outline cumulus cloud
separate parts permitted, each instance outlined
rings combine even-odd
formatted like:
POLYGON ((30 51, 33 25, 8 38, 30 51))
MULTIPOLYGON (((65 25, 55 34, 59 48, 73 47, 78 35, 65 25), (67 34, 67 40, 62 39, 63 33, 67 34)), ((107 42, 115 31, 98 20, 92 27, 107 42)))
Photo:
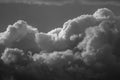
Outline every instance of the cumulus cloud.
POLYGON ((6 48, 4 52, 1 57, 1 58, 4 62, 5 64, 12 65, 23 65, 27 64, 28 61, 29 63, 28 59, 29 61, 28 56, 25 55, 23 51, 24 50, 20 50, 16 48, 12 49, 13 48, 6 48))
POLYGON ((58 53, 57 51, 54 51, 55 52, 49 53, 50 54, 42 53, 42 54, 36 54, 33 56, 33 59, 34 61, 43 62, 48 65, 53 67, 60 67, 60 66, 64 66, 65 64, 69 64, 69 62, 72 62, 74 60, 74 55, 73 55, 73 52, 71 50, 66 50, 66 51, 59 51, 58 53), (59 64, 57 65, 57 64, 59 64), (61 64, 61 65, 60 65, 61 64), (58 66, 59 65, 59 66, 58 66))
POLYGON ((84 50, 84 52, 80 55, 82 55, 84 59, 83 59, 86 63, 90 64, 91 63, 98 64, 98 63, 103 65, 104 63, 106 64, 114 64, 116 61, 116 53, 114 53, 115 46, 116 40, 119 40, 119 36, 120 32, 119 23, 120 19, 114 16, 113 18, 113 12, 112 14, 110 10, 103 8, 105 9, 100 9, 92 15, 94 15, 97 19, 106 18, 110 18, 107 20, 103 20, 99 25, 92 27, 86 29, 86 36, 82 42, 80 42, 79 46, 78 44, 78 48, 84 50), (106 58, 104 57, 107 56, 106 58), (110 63, 109 62, 110 60, 110 63))
POLYGON ((118 0, 77 0, 81 2, 79 3, 90 5, 109 5, 120 6, 120 1, 118 0))
POLYGON ((39 5, 43 4, 48 5, 58 5, 58 6, 70 3, 71 3, 75 0, 0 0, 1 3, 20 3, 31 4, 35 4, 39 5))
POLYGON ((58 34, 49 34, 52 32, 48 33, 37 33, 36 36, 36 41, 39 46, 41 49, 49 52, 57 50, 64 50, 68 48, 69 48, 69 47, 68 43, 66 39, 60 38, 56 35, 58 34))
POLYGON ((84 33, 86 29, 87 28, 93 26, 93 27, 100 24, 101 22, 101 21, 109 19, 113 19, 114 17, 114 13, 113 15, 112 11, 109 10, 105 8, 104 9, 100 9, 97 11, 92 15, 83 15, 74 19, 70 20, 68 20, 68 21, 64 23, 63 28, 58 28, 47 33, 37 33, 36 36, 36 41, 41 49, 43 50, 50 51, 61 50, 70 49, 74 47, 77 43, 77 42, 82 40, 85 35, 85 33, 84 33))
POLYGON ((106 8, 101 8, 103 9, 98 9, 94 14, 84 15, 82 15, 76 18, 69 20, 65 22, 62 28, 57 28, 47 33, 41 32, 40 32, 35 28, 29 25, 24 21, 20 20, 14 24, 7 27, 6 31, 0 33, 0 46, 3 46, 2 50, 1 59, 2 60, 4 64, 14 64, 18 65, 17 70, 22 69, 22 70, 25 75, 29 73, 29 76, 33 75, 38 78, 38 80, 42 79, 42 80, 52 80, 56 79, 55 74, 57 76, 57 80, 74 80, 74 78, 82 79, 85 80, 94 79, 102 77, 102 79, 106 79, 107 78, 103 78, 103 74, 112 74, 112 73, 116 67, 118 72, 119 70, 120 72, 119 66, 120 68, 120 53, 119 55, 120 49, 119 51, 120 43, 120 26, 119 28, 120 22, 120 17, 115 15, 112 11, 106 8), (27 65, 25 65, 21 63, 26 61, 27 65), (23 67, 21 69, 21 64, 22 66, 24 65, 24 69, 23 67), (50 76, 52 77, 49 79, 47 78, 50 76), (27 54, 30 53, 30 55, 27 54), (111 73, 109 71, 110 69, 111 73))
POLYGON ((37 29, 30 26, 24 21, 22 20, 17 21, 15 24, 12 25, 9 25, 7 29, 5 29, 7 30, 1 33, 0 34, 0 45, 3 45, 7 47, 15 47, 22 48, 24 50, 29 50, 27 49, 36 50, 38 49, 37 43, 36 45, 34 38, 35 38, 35 33, 39 32, 38 31, 37 29))
POLYGON ((24 21, 20 20, 15 23, 16 24, 10 25, 9 25, 5 32, 0 33, 0 42, 1 44, 7 46, 5 47, 19 48, 27 51, 29 50, 35 52, 33 51, 39 52, 40 50, 49 52, 56 51, 62 51, 67 49, 71 49, 75 47, 76 46, 78 42, 82 41, 85 36, 85 30, 89 27, 93 27, 99 25, 102 21, 107 20, 113 20, 115 17, 114 13, 111 11, 105 8, 101 9, 100 9, 97 11, 92 15, 82 15, 78 17, 68 21, 64 23, 63 28, 57 28, 47 33, 40 32, 36 29, 38 28, 34 28, 29 25, 24 21))

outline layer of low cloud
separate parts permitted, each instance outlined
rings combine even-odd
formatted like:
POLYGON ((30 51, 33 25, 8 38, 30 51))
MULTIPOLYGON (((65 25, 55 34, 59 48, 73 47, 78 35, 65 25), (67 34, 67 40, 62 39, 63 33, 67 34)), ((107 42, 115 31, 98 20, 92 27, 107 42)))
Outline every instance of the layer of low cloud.
POLYGON ((55 5, 60 6, 65 4, 69 4, 73 2, 75 0, 0 0, 0 3, 19 3, 30 4, 43 5, 41 4, 48 5, 55 5))
POLYGON ((120 1, 118 0, 77 0, 81 2, 80 3, 88 5, 107 5, 120 6, 120 1))
POLYGON ((29 4, 42 5, 42 4, 45 5, 52 5, 61 6, 67 4, 75 4, 73 3, 77 2, 81 5, 109 5, 120 6, 120 1, 118 0, 0 0, 0 3, 20 3, 29 4))

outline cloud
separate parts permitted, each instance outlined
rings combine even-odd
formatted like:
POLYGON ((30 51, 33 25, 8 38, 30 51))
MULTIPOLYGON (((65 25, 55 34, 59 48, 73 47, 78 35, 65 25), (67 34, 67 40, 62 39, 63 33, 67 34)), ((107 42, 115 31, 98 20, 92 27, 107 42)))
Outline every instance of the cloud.
POLYGON ((34 52, 39 52, 41 50, 49 52, 58 51, 62 51, 67 49, 71 49, 75 47, 78 43, 78 42, 82 41, 85 36, 85 30, 89 27, 93 26, 93 27, 100 24, 102 20, 113 19, 115 16, 113 12, 105 8, 102 9, 100 9, 93 14, 94 15, 82 15, 78 17, 68 21, 64 23, 63 28, 57 28, 47 33, 40 32, 35 28, 27 24, 27 22, 20 20, 13 24, 14 25, 9 25, 5 32, 1 33, 0 34, 0 44, 1 44, 7 47, 16 48, 22 49, 26 51, 32 50, 34 52))
POLYGON ((77 0, 81 2, 79 3, 90 5, 107 5, 120 6, 120 1, 118 0, 77 0))
MULTIPOLYGON (((113 74, 113 71, 120 71, 120 59, 119 61, 120 56, 119 52, 120 52, 119 48, 120 46, 120 26, 119 28, 120 22, 120 17, 115 15, 112 11, 106 8, 101 8, 103 9, 98 9, 95 13, 87 15, 82 15, 76 18, 69 20, 65 22, 62 28, 58 28, 54 29, 47 33, 41 32, 40 32, 35 28, 27 24, 27 22, 20 20, 15 23, 7 27, 6 31, 0 33, 0 46, 4 46, 6 48, 1 48, 3 52, 1 54, 1 61, 5 64, 9 65, 11 68, 11 64, 15 64, 12 67, 14 66, 16 73, 24 75, 24 74, 29 76, 29 77, 33 76, 37 78, 38 80, 42 79, 43 80, 55 80, 53 79, 60 80, 73 80, 77 77, 80 80, 85 80, 87 77, 87 80, 99 78, 100 79, 106 79, 103 75, 113 74), (21 63, 26 62, 25 65, 21 63), (30 53, 29 55, 27 54, 30 53)), ((32 79, 35 80, 37 79, 32 79)))
POLYGON ((114 54, 114 50, 117 50, 117 47, 114 46, 117 46, 115 42, 120 43, 115 40, 119 40, 120 31, 119 26, 120 18, 115 17, 111 11, 105 8, 104 9, 100 9, 93 14, 93 16, 94 16, 99 20, 103 20, 96 26, 87 28, 86 31, 86 37, 84 37, 84 39, 78 46, 78 48, 83 50, 82 54, 81 54, 83 57, 83 61, 84 59, 85 63, 90 64, 99 64, 103 65, 110 64, 115 64, 118 57, 119 56, 116 56, 117 53, 115 52, 114 54), (108 19, 108 20, 105 19, 109 18, 108 19), (106 58, 104 57, 107 56, 106 58))
POLYGON ((43 62, 48 65, 51 66, 56 67, 54 66, 58 67, 63 66, 69 62, 74 60, 74 55, 72 51, 73 50, 67 50, 65 51, 61 51, 57 52, 59 51, 55 51, 53 52, 48 54, 44 54, 44 52, 41 54, 35 54, 33 57, 34 62, 35 61, 42 62, 43 62), (55 64, 62 64, 58 66, 58 65, 55 64), (41 60, 42 61, 40 61, 40 60, 41 60))
POLYGON ((58 50, 56 51, 60 50, 59 51, 73 48, 77 43, 77 42, 82 40, 84 36, 84 31, 85 33, 86 28, 93 26, 93 27, 97 25, 99 25, 99 23, 102 23, 100 22, 106 19, 109 19, 114 17, 114 13, 113 15, 112 11, 109 10, 105 8, 103 9, 99 9, 99 10, 94 13, 96 14, 90 15, 83 15, 79 17, 75 18, 64 23, 63 28, 58 28, 47 33, 37 33, 36 36, 36 41, 41 49, 44 50, 49 51, 47 52, 51 51, 55 51, 58 50))
POLYGON ((7 29, 2 33, 0 33, 0 45, 4 45, 6 47, 17 47, 24 50, 29 51, 27 50, 38 51, 39 50, 37 44, 36 44, 34 39, 35 37, 35 33, 39 32, 38 31, 37 28, 34 28, 28 25, 25 21, 21 20, 18 20, 15 24, 11 25, 9 25, 7 29))
POLYGON ((32 4, 43 5, 41 4, 48 5, 56 5, 60 6, 66 4, 71 3, 75 0, 0 0, 0 3, 19 3, 32 4))
POLYGON ((118 0, 0 0, 0 3, 20 3, 29 4, 42 5, 52 5, 61 6, 67 4, 74 4, 75 2, 79 2, 81 6, 81 4, 85 5, 83 4, 90 5, 109 5, 120 6, 120 1, 118 0))
POLYGON ((86 4, 84 5, 109 5, 120 6, 120 1, 118 0, 0 0, 0 3, 20 3, 29 4, 42 5, 52 5, 61 6, 67 4, 74 4, 76 2, 80 3, 80 6, 82 3, 82 5, 86 4))
POLYGON ((26 55, 25 54, 23 51, 24 50, 22 50, 15 48, 14 49, 10 48, 6 48, 4 52, 1 57, 1 58, 4 62, 5 64, 12 65, 22 65, 20 66, 28 64, 26 63, 30 61, 28 61, 29 59, 30 58, 26 55))

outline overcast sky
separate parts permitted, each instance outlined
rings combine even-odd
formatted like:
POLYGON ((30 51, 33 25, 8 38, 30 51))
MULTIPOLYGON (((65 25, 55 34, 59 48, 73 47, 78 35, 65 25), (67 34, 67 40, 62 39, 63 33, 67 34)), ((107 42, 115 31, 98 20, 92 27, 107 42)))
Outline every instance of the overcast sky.
POLYGON ((70 19, 72 19, 79 16, 83 14, 91 14, 99 8, 101 8, 105 7, 111 9, 117 15, 119 15, 120 11, 119 12, 120 6, 119 4, 120 2, 119 0, 0 0, 0 23, 1 29, 0 31, 2 31, 8 26, 6 25, 12 24, 18 20, 23 20, 27 21, 30 25, 37 27, 41 30, 39 31, 47 32, 54 28, 58 27, 62 27, 63 23, 70 19))

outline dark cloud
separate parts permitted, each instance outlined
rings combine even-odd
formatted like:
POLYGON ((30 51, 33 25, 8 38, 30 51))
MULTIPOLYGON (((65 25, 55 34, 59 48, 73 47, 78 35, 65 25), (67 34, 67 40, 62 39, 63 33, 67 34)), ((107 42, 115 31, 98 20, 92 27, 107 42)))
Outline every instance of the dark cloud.
POLYGON ((90 5, 109 5, 120 6, 120 0, 77 0, 81 2, 79 3, 90 5))
POLYGON ((43 4, 48 5, 59 5, 57 6, 63 5, 69 3, 71 3, 75 0, 0 0, 1 3, 20 3, 31 4, 35 4, 39 5, 43 4))

